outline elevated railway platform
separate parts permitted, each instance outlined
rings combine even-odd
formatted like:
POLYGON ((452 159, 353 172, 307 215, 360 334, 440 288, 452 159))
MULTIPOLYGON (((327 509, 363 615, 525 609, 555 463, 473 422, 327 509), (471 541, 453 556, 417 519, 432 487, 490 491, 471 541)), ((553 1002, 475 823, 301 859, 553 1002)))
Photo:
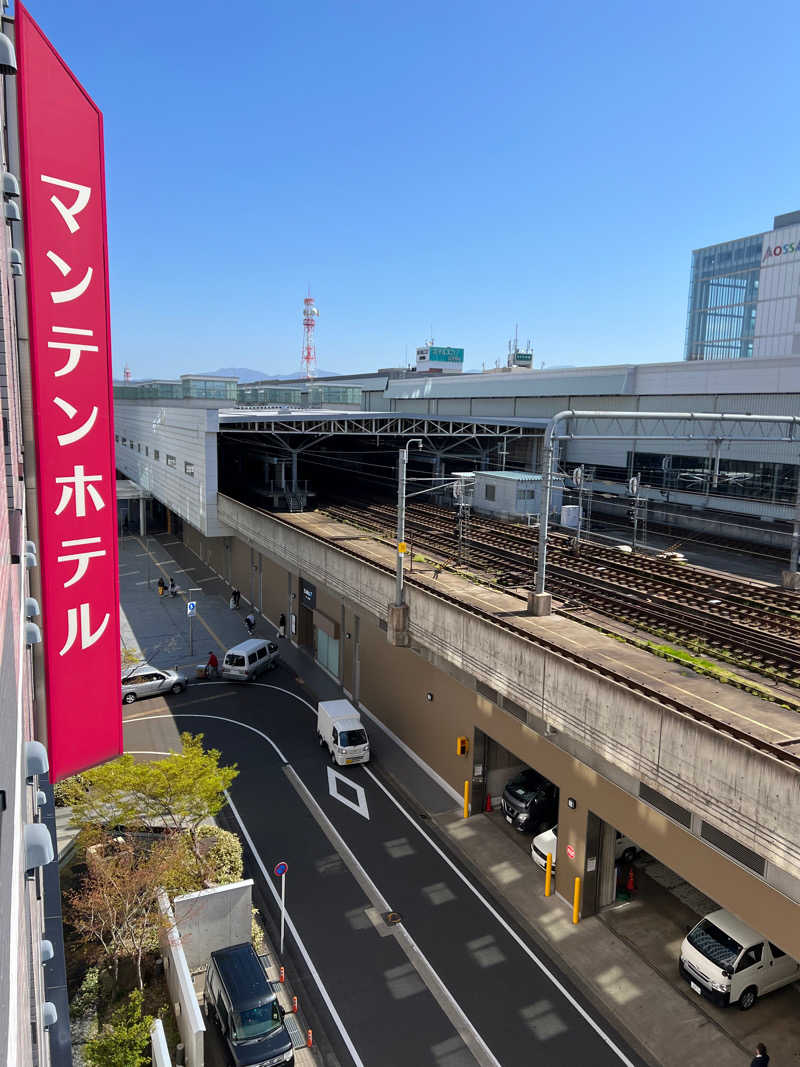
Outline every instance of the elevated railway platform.
POLYGON ((286 613, 292 641, 314 653, 317 662, 438 776, 456 799, 467 785, 472 813, 483 810, 514 766, 531 766, 559 786, 559 832, 571 847, 559 860, 561 887, 581 877, 583 915, 613 901, 614 860, 608 836, 619 830, 686 880, 800 956, 800 814, 796 800, 800 776, 800 719, 789 698, 766 680, 762 697, 666 660, 566 614, 534 619, 516 591, 478 584, 471 576, 435 566, 436 553, 420 550, 406 574, 410 646, 397 648, 387 640, 387 612, 394 595, 395 545, 371 532, 319 512, 273 515, 220 494, 217 513, 235 537, 206 538, 185 526, 185 543, 271 617, 286 613), (468 738, 468 755, 457 755, 457 738, 468 738))

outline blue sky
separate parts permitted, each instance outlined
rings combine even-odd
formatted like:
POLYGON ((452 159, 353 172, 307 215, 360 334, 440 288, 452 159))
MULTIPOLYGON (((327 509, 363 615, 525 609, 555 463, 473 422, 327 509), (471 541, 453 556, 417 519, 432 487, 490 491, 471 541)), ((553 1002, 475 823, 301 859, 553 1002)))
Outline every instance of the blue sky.
POLYGON ((224 366, 247 366, 278 374, 299 369, 302 300, 309 282, 320 311, 316 345, 321 368, 347 373, 403 363, 432 330, 437 343, 464 347, 470 370, 504 357, 516 321, 546 367, 682 359, 691 249, 771 228, 773 215, 800 208, 800 141, 796 133, 798 8, 791 3, 677 2, 659 6, 628 3, 456 3, 252 2, 225 5, 173 0, 149 9, 112 0, 30 0, 30 11, 105 113, 114 369, 128 363, 135 377, 166 376, 224 366))

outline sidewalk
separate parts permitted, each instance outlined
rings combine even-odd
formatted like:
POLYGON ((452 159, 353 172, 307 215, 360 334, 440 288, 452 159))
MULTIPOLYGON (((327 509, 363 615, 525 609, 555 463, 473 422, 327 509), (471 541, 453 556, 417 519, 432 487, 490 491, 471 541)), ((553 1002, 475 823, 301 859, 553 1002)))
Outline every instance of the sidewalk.
MULTIPOLYGON (((529 857, 505 837, 488 816, 476 815, 465 821, 453 796, 370 715, 370 730, 374 764, 398 787, 410 805, 463 861, 474 877, 529 932, 535 944, 570 976, 575 985, 651 1064, 690 1067, 742 1067, 753 1056, 748 1047, 732 1039, 711 1016, 658 973, 597 916, 571 924, 571 907, 556 895, 546 898, 529 857)), ((250 606, 243 595, 239 611, 229 609, 230 587, 173 536, 150 537, 150 551, 161 570, 150 561, 150 588, 143 573, 143 542, 129 537, 120 546, 121 597, 124 609, 136 620, 135 640, 126 619, 122 624, 127 648, 134 644, 152 665, 190 668, 206 660, 210 649, 219 654, 245 637, 244 617, 250 606), (182 595, 158 599, 155 586, 159 573, 174 576, 182 595), (196 599, 199 613, 193 624, 193 652, 189 654, 186 600, 196 599)), ((341 686, 288 639, 279 641, 281 658, 307 691, 309 703, 342 696, 341 686)), ((275 640, 277 624, 256 612, 256 634, 275 640)), ((771 1044, 769 1032, 756 1038, 771 1044)), ((752 1026, 757 1029, 758 1019, 753 1012, 752 1026)))

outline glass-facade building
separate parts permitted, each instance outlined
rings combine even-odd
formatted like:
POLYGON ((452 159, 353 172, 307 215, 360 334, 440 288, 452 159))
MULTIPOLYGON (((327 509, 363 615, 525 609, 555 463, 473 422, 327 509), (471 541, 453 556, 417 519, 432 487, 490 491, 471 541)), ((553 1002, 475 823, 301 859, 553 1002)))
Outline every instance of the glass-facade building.
POLYGON ((769 358, 800 354, 800 211, 775 217, 773 230, 693 251, 692 258, 685 352, 685 360, 769 358))

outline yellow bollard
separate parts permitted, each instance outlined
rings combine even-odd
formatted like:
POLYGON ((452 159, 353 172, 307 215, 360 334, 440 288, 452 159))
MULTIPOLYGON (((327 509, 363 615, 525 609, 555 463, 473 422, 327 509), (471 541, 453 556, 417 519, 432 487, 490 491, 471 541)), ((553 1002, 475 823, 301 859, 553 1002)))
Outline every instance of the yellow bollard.
POLYGON ((581 881, 580 877, 576 877, 574 887, 573 912, 573 924, 579 924, 580 891, 581 881))
POLYGON ((546 861, 545 882, 545 896, 548 897, 552 894, 552 853, 548 853, 546 861))
POLYGON ((469 813, 469 780, 466 780, 464 784, 464 806, 463 817, 468 819, 469 813))

